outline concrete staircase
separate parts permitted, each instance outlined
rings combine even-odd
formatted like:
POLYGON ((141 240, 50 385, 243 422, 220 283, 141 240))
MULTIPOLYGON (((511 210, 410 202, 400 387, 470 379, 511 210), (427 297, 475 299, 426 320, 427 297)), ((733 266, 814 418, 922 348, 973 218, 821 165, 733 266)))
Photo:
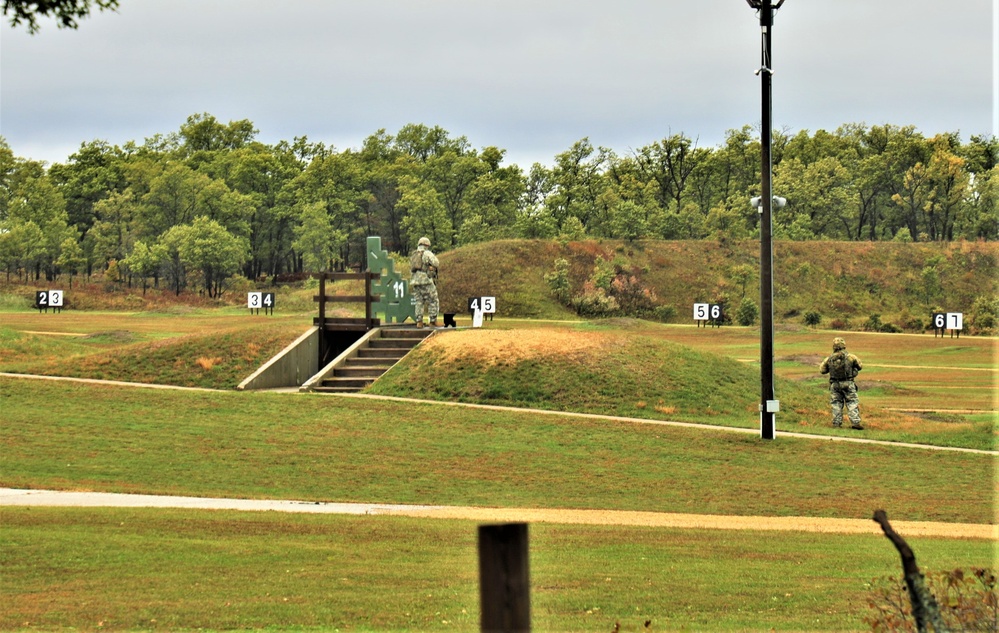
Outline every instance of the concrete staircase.
POLYGON ((357 392, 370 385, 434 331, 430 328, 420 329, 409 327, 381 327, 379 331, 354 348, 346 352, 327 368, 325 373, 316 384, 310 386, 310 391, 342 393, 357 392))

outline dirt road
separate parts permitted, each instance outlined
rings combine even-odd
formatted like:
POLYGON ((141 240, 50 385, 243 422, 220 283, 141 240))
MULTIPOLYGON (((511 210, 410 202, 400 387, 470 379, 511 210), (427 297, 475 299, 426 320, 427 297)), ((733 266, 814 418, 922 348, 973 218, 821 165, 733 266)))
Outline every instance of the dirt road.
MULTIPOLYGON (((172 508, 214 510, 267 511, 299 513, 397 516, 439 519, 458 519, 482 522, 517 522, 592 525, 636 526, 697 529, 783 531, 854 534, 881 534, 880 528, 873 520, 796 517, 727 516, 625 511, 521 508, 495 508, 311 502, 290 500, 258 500, 181 497, 110 493, 27 490, 0 488, 0 508, 18 506, 146 508, 172 508)), ((892 521, 893 528, 907 537, 963 538, 999 541, 999 526, 993 525, 903 521, 892 521)))

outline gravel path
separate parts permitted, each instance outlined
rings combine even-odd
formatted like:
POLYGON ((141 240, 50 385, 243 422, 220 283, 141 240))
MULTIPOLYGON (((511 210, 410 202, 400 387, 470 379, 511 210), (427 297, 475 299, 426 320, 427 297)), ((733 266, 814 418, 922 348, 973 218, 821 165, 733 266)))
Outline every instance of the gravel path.
MULTIPOLYGON (((73 492, 0 488, 0 508, 18 506, 146 508, 166 508, 251 511, 270 511, 295 513, 400 516, 439 519, 458 519, 482 522, 519 522, 588 525, 607 525, 702 529, 811 532, 850 534, 881 534, 881 529, 873 520, 796 517, 727 516, 626 511, 466 507, 315 502, 288 500, 255 500, 165 496, 87 492, 73 492)), ((999 541, 999 525, 904 521, 891 521, 894 528, 907 537, 965 538, 999 541)))

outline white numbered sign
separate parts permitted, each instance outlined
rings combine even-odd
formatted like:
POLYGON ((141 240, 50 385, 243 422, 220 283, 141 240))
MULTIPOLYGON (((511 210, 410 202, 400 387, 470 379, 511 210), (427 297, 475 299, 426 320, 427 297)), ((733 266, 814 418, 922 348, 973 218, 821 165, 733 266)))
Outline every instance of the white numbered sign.
POLYGON ((946 328, 953 330, 963 330, 963 313, 946 313, 946 328))
POLYGON ((50 290, 46 291, 36 291, 36 295, 35 308, 40 309, 57 308, 61 309, 64 304, 64 291, 60 290, 50 290))
POLYGON ((492 314, 496 312, 496 301, 495 297, 473 297, 468 299, 468 308, 470 313, 480 312, 484 314, 492 314))
POLYGON ((253 292, 248 292, 247 306, 251 311, 263 309, 265 313, 273 311, 275 300, 275 296, 273 292, 263 292, 255 291, 253 292))
POLYGON ((693 310, 693 316, 694 320, 701 321, 709 319, 709 310, 710 306, 706 303, 695 303, 693 310))

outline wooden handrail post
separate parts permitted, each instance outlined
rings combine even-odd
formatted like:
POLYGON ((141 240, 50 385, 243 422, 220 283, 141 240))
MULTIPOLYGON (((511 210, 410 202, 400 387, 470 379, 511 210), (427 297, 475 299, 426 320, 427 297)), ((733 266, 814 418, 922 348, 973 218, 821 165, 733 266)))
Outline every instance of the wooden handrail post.
POLYGON ((478 533, 481 617, 481 632, 526 632, 531 630, 530 617, 530 590, 528 549, 528 525, 524 523, 479 526, 478 533))
POLYGON ((372 327, 372 312, 371 289, 372 273, 367 273, 365 276, 365 317, 368 329, 372 327))

